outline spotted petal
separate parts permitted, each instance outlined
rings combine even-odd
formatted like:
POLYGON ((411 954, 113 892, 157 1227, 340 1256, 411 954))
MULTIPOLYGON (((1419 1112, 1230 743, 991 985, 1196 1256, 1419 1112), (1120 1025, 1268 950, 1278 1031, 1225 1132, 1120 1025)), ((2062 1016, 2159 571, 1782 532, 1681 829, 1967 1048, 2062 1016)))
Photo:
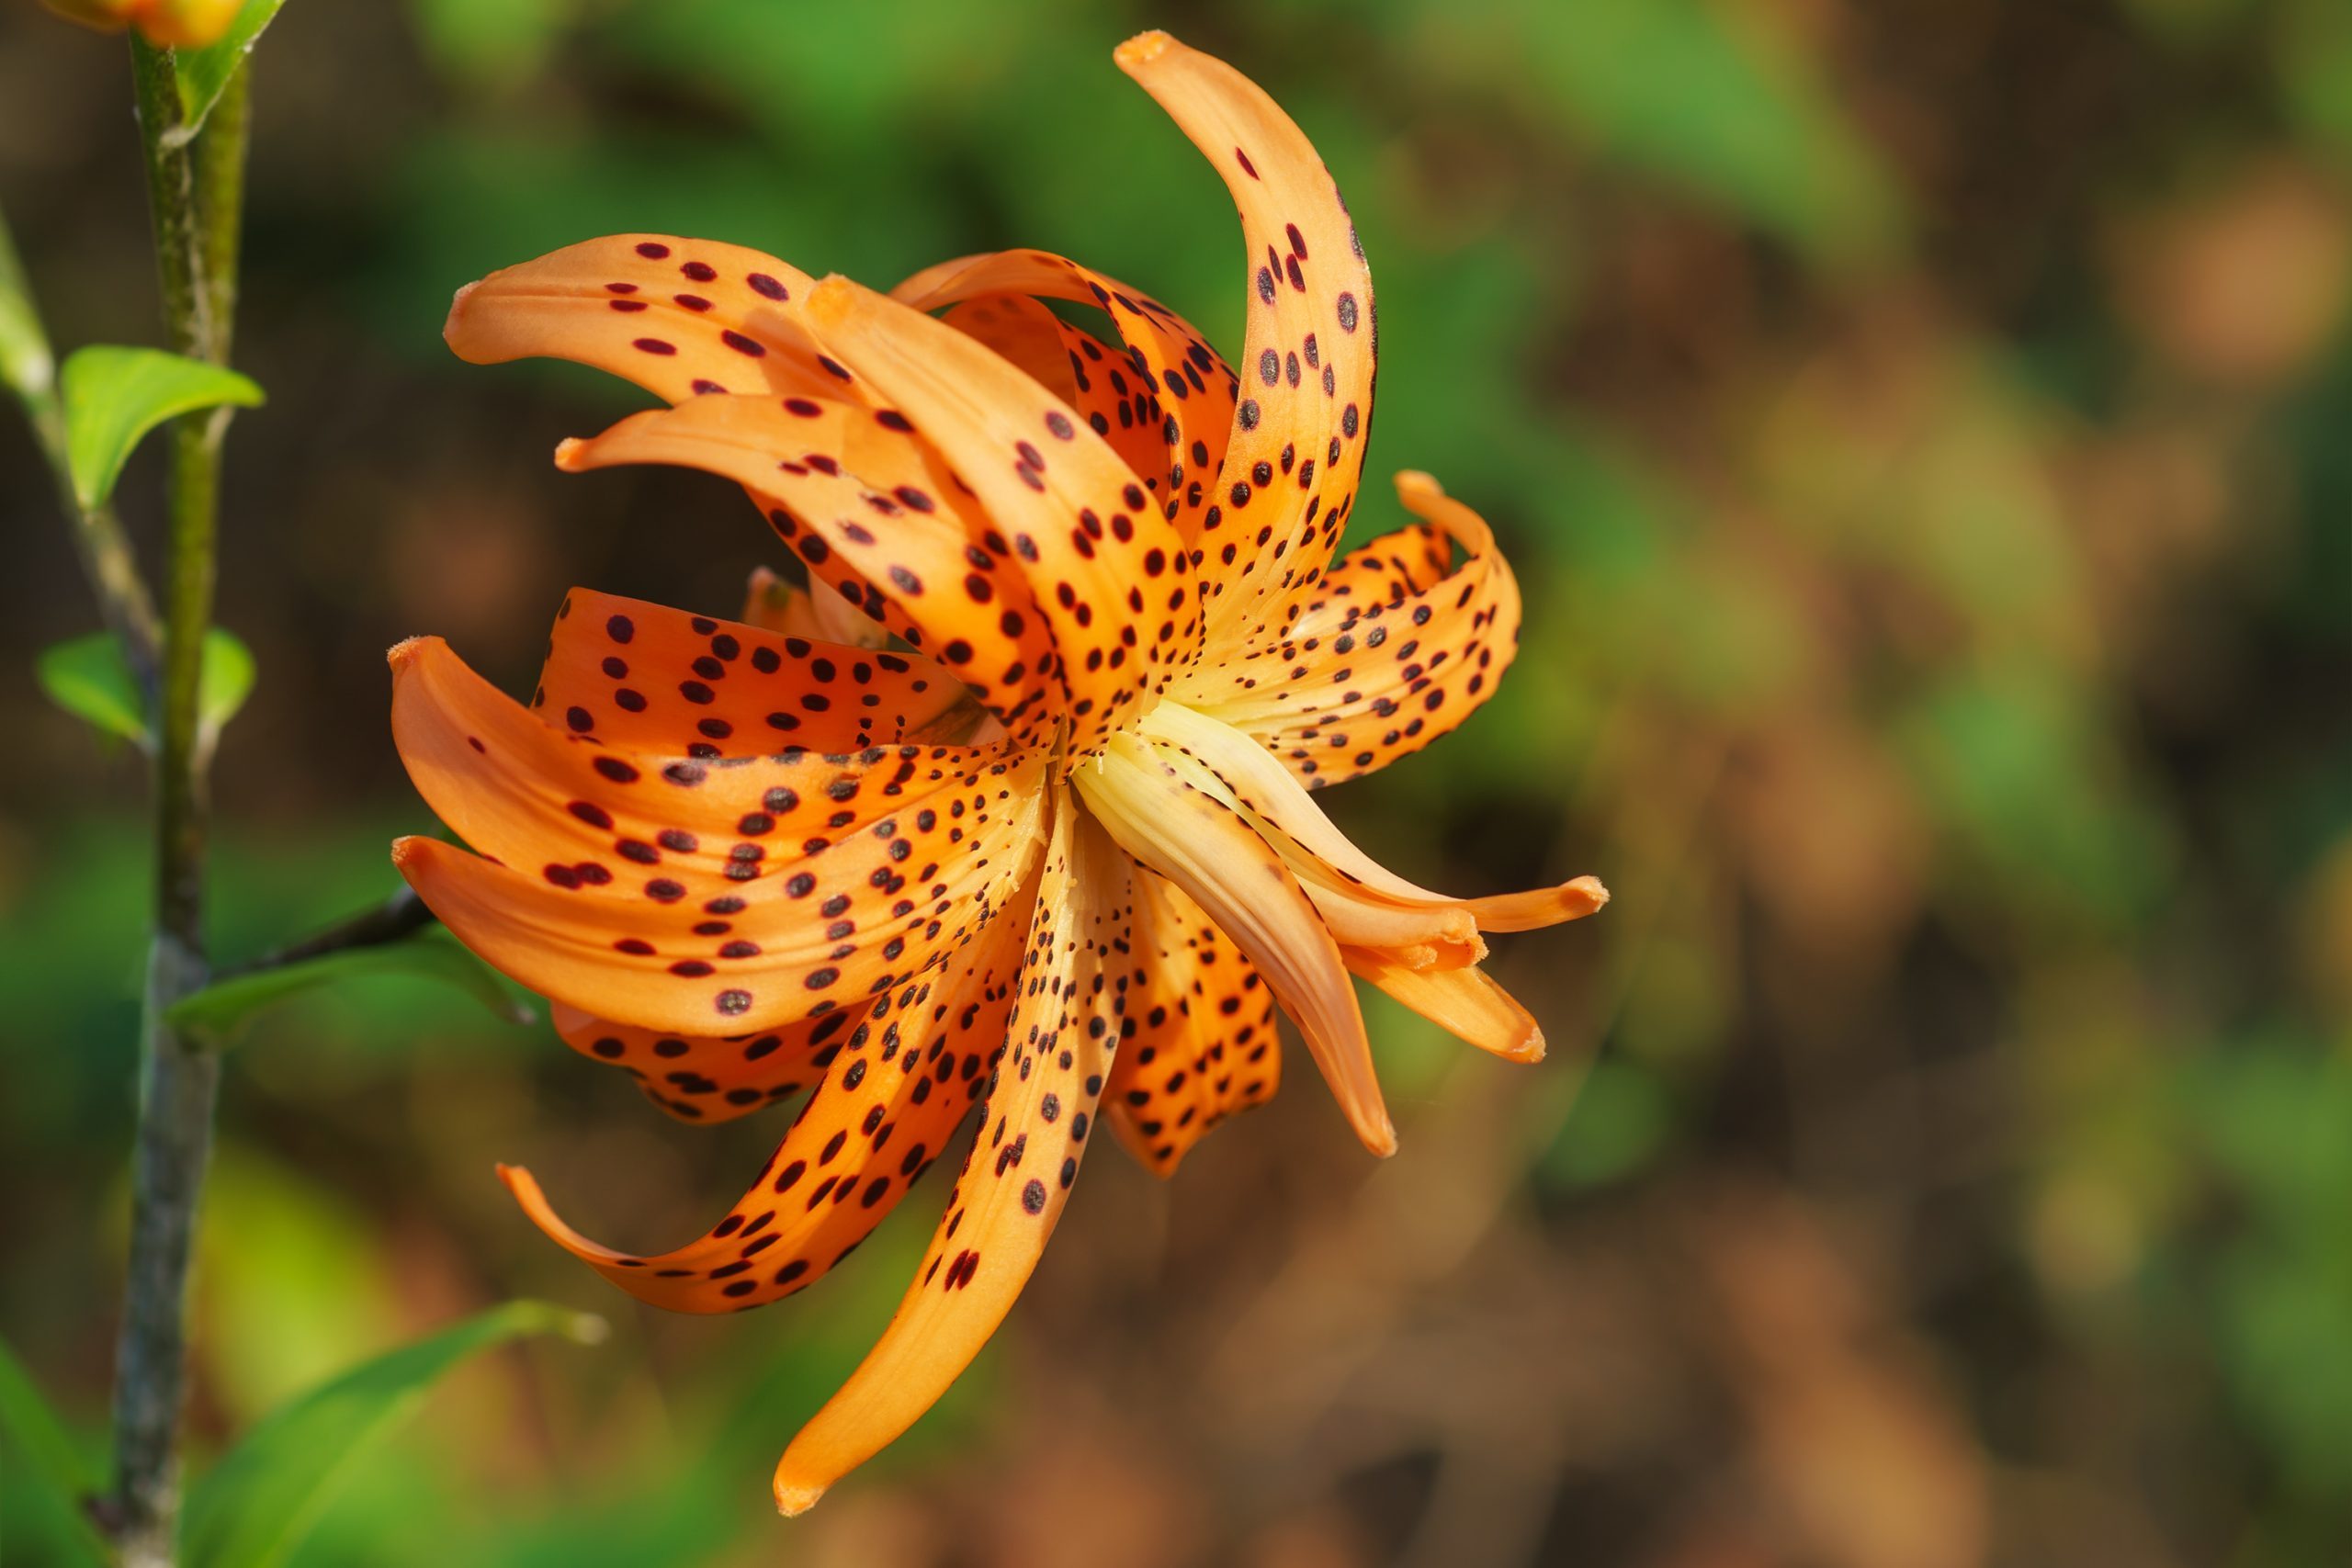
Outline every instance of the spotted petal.
POLYGON ((1227 1117, 1270 1100, 1279 1085, 1281 1060, 1273 996, 1252 965, 1189 896, 1156 873, 1137 870, 1130 959, 1133 965, 1125 1038, 1113 1069, 1104 1100, 1104 1117, 1138 1160, 1159 1176, 1171 1176, 1188 1151, 1227 1117))
MULTIPOLYGON (((1098 307, 1108 314, 1129 347, 1116 361, 1075 366, 1088 403, 1063 393, 1131 461, 1184 540, 1195 541, 1227 448, 1236 405, 1237 376, 1199 331, 1179 314, 1144 293, 1068 258, 1037 250, 1013 250, 944 262, 914 276, 893 290, 893 298, 925 311, 952 301, 1012 298, 1049 299, 1098 307), (1151 443, 1157 461, 1139 461, 1126 438, 1132 433, 1151 443), (1094 400, 1097 393, 1109 394, 1107 408, 1094 400)), ((1102 346, 1074 329, 1065 329, 1065 342, 1089 362, 1102 346)))
POLYGON ((814 574, 861 600, 867 614, 925 652, 970 688, 1018 739, 1037 744, 1061 710, 1052 638, 1005 536, 962 515, 969 500, 899 415, 826 400, 716 397, 630 416, 594 439, 566 442, 559 450, 558 464, 575 472, 623 464, 657 463, 697 468, 744 484, 814 574))
POLYGON ((1356 998, 1327 920, 1278 853, 1232 807, 1182 777, 1170 758, 1138 736, 1120 735, 1073 775, 1088 808, 1126 852, 1181 888, 1253 963, 1299 1030, 1352 1128, 1367 1148, 1383 1156, 1395 1152, 1395 1133, 1382 1099, 1356 998))
POLYGON ((551 722, 628 749, 675 757, 741 757, 791 746, 842 751, 892 744, 922 732, 965 694, 962 683, 926 658, 784 635, 585 589, 574 589, 563 601, 532 705, 551 722))
POLYGON ((1064 799, 1057 800, 1009 1028, 989 1083, 978 1133, 922 1267, 880 1340, 846 1383, 792 1441, 775 1473, 775 1500, 786 1514, 804 1512, 836 1480, 903 1433, 958 1376, 1004 1317, 1036 1265, 1077 1175, 1088 1128, 1120 1037, 1123 992, 1118 984, 1130 917, 1127 860, 1064 799))
POLYGON ((1198 539, 1210 645, 1219 649, 1288 620, 1329 560, 1355 503, 1371 409, 1377 337, 1370 276, 1354 227, 1331 177, 1301 130, 1263 91, 1224 62, 1155 31, 1131 39, 1117 51, 1117 63, 1160 104, 1217 170, 1235 199, 1243 229, 1250 289, 1236 420, 1198 539))
POLYGON ((394 736, 414 783, 436 813, 488 859, 429 840, 401 840, 394 859, 428 905, 475 952, 526 987, 620 1022, 668 1032, 765 1031, 873 996, 944 957, 1020 885, 1035 848, 1042 759, 1001 748, 899 747, 844 755, 804 752, 705 763, 630 751, 551 727, 472 674, 435 638, 395 649, 394 736))
POLYGON ((560 1001, 549 1009, 556 1031, 565 1043, 589 1059, 627 1071, 656 1107, 680 1120, 713 1126, 791 1098, 820 1079, 850 1029, 864 1019, 871 1004, 857 1004, 774 1030, 726 1036, 685 1034, 616 1023, 560 1001))
POLYGON ((955 469, 1012 541, 1013 556, 1057 649, 1057 667, 1067 693, 1073 755, 1084 755, 1197 651, 1201 628, 1183 543, 1114 451, 1037 382, 945 323, 840 278, 827 278, 811 297, 809 314, 823 344, 904 413, 955 469))
POLYGON ((1091 334, 1060 320, 1034 298, 1014 294, 986 294, 948 310, 940 318, 1024 371, 1062 401, 1111 446, 1149 492, 1161 490, 1168 460, 1156 387, 1136 371, 1125 355, 1108 348, 1091 334))
MULTIPOLYGON (((1465 551, 1464 562, 1442 577, 1403 595, 1373 600, 1358 592, 1325 599, 1287 636, 1266 639, 1218 663, 1199 666, 1174 694, 1255 739, 1312 788, 1357 777, 1416 750, 1458 727, 1489 697, 1516 655, 1521 615, 1520 591, 1486 524, 1424 474, 1406 471, 1396 478, 1403 503, 1465 551)), ((1380 570, 1367 567, 1350 572, 1349 588, 1358 590, 1380 570)), ((1385 541, 1371 547, 1394 559, 1417 547, 1387 548, 1385 541)), ((1419 570, 1389 580, 1397 587, 1411 581, 1419 570)))
POLYGON ((745 247, 667 235, 629 234, 591 240, 497 272, 458 291, 444 331, 452 350, 471 364, 493 364, 538 355, 569 359, 621 376, 673 403, 718 391, 843 394, 850 389, 847 373, 827 367, 797 318, 811 285, 806 274, 774 257, 745 247))
POLYGON ((1028 914, 1025 906, 1008 910, 978 939, 876 1004, 872 1015, 843 1032, 823 1081, 738 1204, 707 1234, 680 1248, 650 1256, 618 1252, 586 1239, 558 1218, 528 1170, 503 1167, 500 1173, 536 1224, 614 1284, 649 1304, 693 1314, 737 1311, 790 1295, 820 1279, 879 1224, 938 1156, 983 1090, 982 1067, 1001 1043, 1028 914))

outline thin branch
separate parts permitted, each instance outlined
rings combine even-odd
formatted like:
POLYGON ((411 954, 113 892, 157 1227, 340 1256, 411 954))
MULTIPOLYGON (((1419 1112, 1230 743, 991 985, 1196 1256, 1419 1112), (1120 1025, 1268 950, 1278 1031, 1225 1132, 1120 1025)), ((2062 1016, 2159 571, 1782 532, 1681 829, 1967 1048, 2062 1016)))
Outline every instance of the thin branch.
POLYGON ((215 981, 267 972, 340 953, 396 942, 435 924, 437 919, 411 888, 403 887, 381 905, 268 953, 250 963, 218 973, 215 981))
POLYGON ((75 491, 69 462, 66 426, 54 374, 55 364, 6 219, 0 213, 0 294, 13 295, 23 304, 22 329, 30 335, 29 355, 0 369, 23 405, 51 476, 83 570, 97 599, 104 622, 116 637, 146 705, 152 710, 156 699, 159 623, 153 600, 117 514, 109 504, 84 507, 75 491))
MULTIPOLYGON (((210 1146, 220 1061, 168 1024, 170 1007, 206 984, 203 900, 209 799, 198 711, 202 648, 211 620, 221 453, 229 410, 183 416, 173 428, 165 609, 154 769, 156 908, 145 1000, 141 1092, 134 1165, 132 1229, 115 1396, 117 1490, 108 1514, 127 1568, 169 1568, 175 1559, 178 1427, 185 1396, 187 1273, 210 1146)), ((246 65, 240 65, 219 116, 192 146, 174 133, 183 118, 174 55, 133 39, 134 72, 166 322, 176 352, 215 363, 225 362, 234 285, 211 276, 212 265, 234 265, 246 135, 246 65)))

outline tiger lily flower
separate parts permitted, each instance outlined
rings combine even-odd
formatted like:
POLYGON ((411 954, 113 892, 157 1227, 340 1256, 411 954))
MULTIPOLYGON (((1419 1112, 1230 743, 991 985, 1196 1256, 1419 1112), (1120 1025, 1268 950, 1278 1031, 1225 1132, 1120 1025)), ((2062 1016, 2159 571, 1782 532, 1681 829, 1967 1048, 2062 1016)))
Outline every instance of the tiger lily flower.
POLYGON ((1275 1091, 1278 1009, 1291 1017, 1361 1142, 1384 1156, 1396 1147, 1350 976, 1361 976, 1475 1045, 1518 1062, 1544 1053, 1535 1021, 1480 969, 1484 935, 1576 919, 1606 900, 1596 880, 1471 899, 1429 891, 1384 870, 1325 818, 1310 791, 1371 772, 1454 728, 1490 694, 1514 655, 1521 598, 1485 523, 1418 472, 1396 481, 1415 524, 1332 561, 1358 495, 1376 344, 1370 274, 1334 184, 1300 130, 1257 86, 1218 61, 1150 32, 1115 56, 1218 168, 1238 204, 1249 248, 1250 312, 1238 371, 1165 305, 1073 261, 1031 250, 969 257, 924 270, 886 296, 728 244, 648 234, 592 240, 462 289, 447 336, 469 362, 555 355, 624 375, 667 403, 558 450, 561 468, 683 464, 739 482, 808 572, 807 593, 764 581, 732 624, 578 589, 566 599, 530 705, 506 699, 430 637, 394 649, 393 732, 420 793, 473 851, 409 837, 393 858, 435 913, 493 966, 554 1000, 559 1032, 579 1052, 630 1071, 665 1111, 707 1123, 808 1096, 747 1194, 705 1235, 666 1254, 619 1253, 572 1231, 523 1169, 501 1173, 539 1227, 630 1295, 683 1312, 747 1309, 803 1290, 855 1247, 978 1111, 975 1141, 910 1289, 877 1346, 783 1454, 774 1489, 789 1515, 899 1435, 940 1396, 997 1327, 1035 1266, 1101 1123, 1164 1175, 1217 1122, 1275 1091), (1065 322, 1044 300, 1099 309, 1124 346, 1065 322))

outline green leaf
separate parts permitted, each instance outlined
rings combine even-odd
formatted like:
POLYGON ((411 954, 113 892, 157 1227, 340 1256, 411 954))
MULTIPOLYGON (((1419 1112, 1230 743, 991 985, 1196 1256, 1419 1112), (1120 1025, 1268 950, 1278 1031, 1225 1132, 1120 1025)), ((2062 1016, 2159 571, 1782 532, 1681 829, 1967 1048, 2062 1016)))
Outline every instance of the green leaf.
POLYGON ((143 702, 116 639, 109 632, 96 632, 51 646, 38 656, 37 677, 43 691, 59 707, 104 731, 146 746, 148 738, 143 702))
POLYGON ((201 49, 179 51, 176 62, 178 85, 182 106, 182 125, 175 130, 175 140, 183 143, 196 135, 222 95, 234 73, 252 50, 261 32, 273 21, 285 0, 246 0, 242 11, 219 40, 201 49))
POLYGON ((427 931, 400 941, 329 953, 314 959, 221 979, 173 1005, 167 1015, 175 1025, 222 1043, 241 1023, 260 1010, 307 990, 352 978, 375 976, 404 976, 440 983, 472 996, 495 1015, 522 1025, 533 1021, 535 1014, 517 1001, 496 974, 445 931, 427 931))
POLYGON ((183 1536, 184 1558, 191 1568, 266 1568, 287 1562, 370 1444, 415 1410, 435 1381, 464 1359, 507 1341, 530 1335, 556 1334, 584 1345, 599 1342, 606 1330, 602 1319, 543 1303, 512 1302, 359 1366, 277 1410, 254 1427, 222 1461, 196 1485, 188 1500, 183 1536))
POLYGON ((87 1470, 73 1441, 12 1351, 0 1341, 0 1427, 70 1525, 73 1539, 87 1561, 101 1564, 112 1561, 111 1551, 84 1509, 84 1500, 95 1491, 96 1479, 87 1470))
POLYGON ((77 350, 67 357, 61 375, 67 427, 69 464, 78 502, 86 509, 107 502, 131 451, 147 433, 172 417, 217 405, 255 406, 265 400, 260 387, 236 371, 152 349, 96 344, 77 350))
POLYGON ((0 214, 0 379, 28 402, 47 396, 52 388, 54 370, 51 352, 4 216, 0 214))
POLYGON ((198 704, 199 733, 209 739, 215 737, 243 705, 254 683, 257 672, 253 654, 241 639, 217 626, 208 630, 199 677, 198 704))
MULTIPOLYGON (((36 671, 42 689, 60 707, 102 730, 148 747, 150 739, 142 699, 114 636, 99 631, 51 646, 40 655, 36 671)), ((208 630, 199 681, 199 729, 208 743, 240 708, 254 685, 256 671, 252 652, 232 634, 218 626, 208 630)))

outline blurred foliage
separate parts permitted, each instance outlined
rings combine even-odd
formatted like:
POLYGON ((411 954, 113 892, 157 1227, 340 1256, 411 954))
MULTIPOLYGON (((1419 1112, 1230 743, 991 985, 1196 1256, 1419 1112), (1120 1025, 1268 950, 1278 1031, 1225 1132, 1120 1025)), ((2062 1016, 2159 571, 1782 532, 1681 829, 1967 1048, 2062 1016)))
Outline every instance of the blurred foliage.
MULTIPOLYGON (((1482 889, 1595 870, 1618 896, 1589 925, 1498 944, 1496 970, 1544 1020, 1552 1059, 1521 1070, 1463 1055, 1397 1009, 1371 1008, 1405 1150, 1367 1172, 1296 1051, 1277 1103, 1217 1133, 1166 1190, 1104 1157, 1000 1345, 936 1416, 804 1521, 776 1525, 763 1483, 778 1446, 879 1332, 932 1219, 918 1201, 820 1292, 743 1321, 659 1319, 615 1297, 510 1213, 489 1166, 526 1157, 594 1233, 633 1246, 689 1235, 759 1162, 766 1131, 672 1127, 548 1034, 493 1025, 455 992, 383 978, 308 993, 256 1017, 236 1061, 198 1300, 200 1468, 289 1393, 494 1300, 547 1295, 611 1314, 616 1342, 594 1357, 508 1351, 475 1366, 354 1477, 298 1562, 882 1562, 2335 1565, 2352 1556, 2352 22, 2338 1, 1406 0, 779 7, 766 0, 412 0, 404 7, 289 6, 261 44, 243 362, 274 394, 233 444, 223 604, 267 673, 221 753, 215 946, 232 964, 384 897, 390 836, 427 827, 382 733, 383 647, 433 630, 519 690, 571 581, 726 613, 763 543, 725 486, 657 469, 560 479, 544 455, 634 405, 627 388, 560 367, 461 367, 436 340, 450 290, 492 268, 607 231, 707 233, 883 285, 944 254, 1030 243, 1084 256, 1235 341, 1242 299, 1228 206, 1211 172, 1108 61, 1121 36, 1157 24, 1232 58, 1301 119, 1345 188, 1379 278, 1383 357, 1374 465, 1427 468, 1495 521, 1531 606, 1521 660, 1487 712, 1442 746, 1328 800, 1350 832, 1417 880, 1482 889)), ((0 771, 0 1028, 13 1051, 0 1156, 17 1237, 0 1327, 86 1442, 103 1425, 144 885, 134 768, 40 703, 32 657, 89 622, 28 442, 0 432, 14 746, 0 771)), ((153 300, 118 54, 14 13, 0 24, 0 192, 61 344, 130 336, 153 300)), ((8 1546, 63 1539, 16 1463, 0 1466, 8 1546)), ((144 453, 124 471, 124 511, 149 529, 157 473, 144 453)), ((1368 491, 1359 537, 1401 520, 1368 491)))

